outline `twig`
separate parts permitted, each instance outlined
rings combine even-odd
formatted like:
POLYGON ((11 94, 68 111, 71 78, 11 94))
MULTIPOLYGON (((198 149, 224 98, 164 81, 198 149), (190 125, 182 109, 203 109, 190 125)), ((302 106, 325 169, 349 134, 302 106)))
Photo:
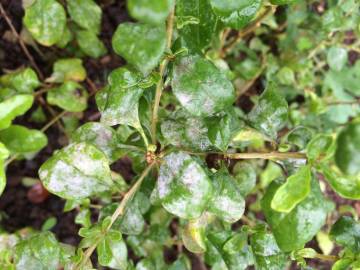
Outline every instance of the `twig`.
POLYGON ((5 20, 13 33, 18 40, 20 45, 26 56, 35 70, 36 70, 41 80, 44 80, 44 76, 39 68, 36 63, 34 59, 28 50, 26 46, 18 32, 16 30, 1 3, 0 4, 0 11, 2 14, 5 20))
MULTIPOLYGON (((166 56, 165 58, 161 63, 159 68, 160 78, 159 82, 157 83, 155 97, 153 108, 152 120, 151 125, 151 132, 152 142, 155 146, 156 142, 156 130, 158 119, 158 112, 163 88, 164 80, 163 76, 164 76, 167 65, 169 61, 169 60, 166 56)), ((173 30, 174 18, 174 10, 173 10, 168 17, 167 22, 167 49, 170 50, 172 41, 173 30)))
POLYGON ((226 47, 224 47, 220 55, 220 57, 224 57, 233 49, 242 38, 252 32, 259 27, 264 19, 269 15, 274 13, 276 9, 276 6, 268 6, 265 11, 261 14, 250 24, 241 31, 238 32, 238 34, 234 40, 230 42, 230 44, 226 47))
MULTIPOLYGON (((140 187, 143 181, 155 164, 156 163, 151 163, 142 173, 138 180, 128 191, 124 196, 121 202, 111 217, 111 221, 109 225, 106 229, 104 234, 106 234, 111 228, 114 223, 118 218, 124 214, 127 205, 131 200, 137 191, 140 187)), ((87 262, 99 243, 102 239, 100 236, 95 243, 87 249, 84 253, 84 255, 79 263, 74 269, 75 270, 80 270, 87 262)))
POLYGON ((305 153, 293 152, 270 152, 268 153, 228 153, 224 154, 224 158, 235 159, 276 159, 280 160, 289 159, 302 159, 306 160, 307 158, 305 153))
POLYGON ((317 253, 314 258, 321 259, 319 260, 329 261, 333 262, 338 260, 339 258, 337 256, 331 255, 326 255, 317 253))

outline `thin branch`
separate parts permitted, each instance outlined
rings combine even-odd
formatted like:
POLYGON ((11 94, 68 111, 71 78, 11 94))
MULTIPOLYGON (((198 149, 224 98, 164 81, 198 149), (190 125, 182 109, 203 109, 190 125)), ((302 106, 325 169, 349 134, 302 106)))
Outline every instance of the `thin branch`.
POLYGON ((36 63, 34 59, 28 50, 26 46, 18 32, 16 30, 10 19, 7 14, 1 3, 0 4, 0 11, 4 18, 14 35, 18 40, 20 45, 26 56, 35 70, 36 70, 41 80, 44 80, 44 76, 39 68, 36 63))
MULTIPOLYGON (((163 76, 164 76, 167 65, 169 61, 170 60, 166 57, 161 63, 159 68, 160 78, 159 82, 157 83, 155 97, 153 108, 152 120, 151 125, 151 132, 152 142, 155 146, 156 142, 156 130, 158 119, 158 112, 160 104, 160 101, 163 89, 164 80, 163 76)), ((167 22, 167 49, 170 50, 172 41, 173 30, 174 18, 174 10, 173 10, 168 17, 167 22)))
MULTIPOLYGON (((111 228, 114 223, 118 218, 124 214, 127 205, 132 199, 140 187, 143 181, 155 164, 156 163, 151 163, 142 173, 138 180, 128 191, 124 196, 121 202, 111 217, 111 221, 104 234, 106 234, 111 228)), ((84 255, 79 263, 75 268, 75 270, 80 270, 87 262, 90 258, 90 257, 102 239, 100 236, 95 243, 87 249, 84 253, 84 255)))
POLYGON ((293 152, 270 152, 268 153, 228 153, 224 154, 225 159, 226 158, 233 159, 275 159, 279 160, 290 159, 301 159, 306 160, 307 158, 305 153, 293 152))
POLYGON ((331 255, 326 255, 317 253, 315 256, 315 258, 322 260, 327 261, 333 262, 338 260, 339 258, 337 256, 331 255))
POLYGON ((224 57, 233 49, 242 38, 251 33, 256 29, 261 26, 262 21, 269 15, 274 13, 276 10, 276 6, 268 6, 265 11, 261 14, 251 23, 241 31, 238 32, 238 34, 234 40, 230 42, 230 44, 226 47, 224 47, 222 51, 220 56, 223 58, 224 57))

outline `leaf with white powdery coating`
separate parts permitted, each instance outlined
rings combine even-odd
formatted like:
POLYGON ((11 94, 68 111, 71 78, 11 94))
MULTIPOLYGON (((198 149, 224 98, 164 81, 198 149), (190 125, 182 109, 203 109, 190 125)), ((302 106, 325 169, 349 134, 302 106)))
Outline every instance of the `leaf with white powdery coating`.
POLYGON ((112 45, 116 53, 125 58, 127 62, 146 75, 158 65, 165 50, 166 44, 166 34, 165 25, 155 26, 139 23, 131 23, 123 23, 118 26, 112 38, 112 45))
POLYGON ((229 223, 233 223, 239 220, 243 214, 245 210, 245 201, 235 181, 226 169, 221 169, 213 175, 214 194, 209 202, 209 206, 208 211, 214 214, 224 221, 229 223))
POLYGON ((83 68, 82 60, 78 58, 67 58, 65 59, 60 59, 55 62, 53 68, 53 72, 50 78, 46 79, 47 82, 57 82, 61 83, 65 81, 71 80, 80 82, 81 81, 85 80, 86 76, 86 71, 84 67, 83 68))
POLYGON ((36 88, 40 86, 40 82, 34 70, 30 68, 24 68, 8 74, 2 75, 0 78, 0 84, 3 84, 2 85, 13 89, 20 94, 32 94, 36 88))
POLYGON ((63 198, 68 199, 79 200, 110 189, 113 183, 107 157, 106 157, 104 153, 92 145, 84 143, 79 143, 77 144, 71 144, 57 152, 40 167, 39 174, 40 178, 47 190, 63 198))
POLYGON ((173 92, 180 103, 189 113, 195 116, 210 116, 218 112, 231 105, 235 100, 234 88, 230 80, 227 79, 226 75, 207 59, 194 55, 179 59, 175 64, 172 85, 173 92))
POLYGON ((194 219, 200 216, 207 206, 208 202, 212 195, 213 189, 210 179, 203 168, 188 154, 181 152, 176 152, 165 156, 161 165, 157 183, 156 190, 164 208, 171 213, 185 219, 194 219))
POLYGON ((302 167, 294 174, 287 178, 286 182, 277 190, 271 202, 271 208, 277 211, 282 212, 288 213, 300 202, 308 195, 311 189, 311 170, 309 165, 302 167))
POLYGON ((279 90, 275 83, 269 82, 263 94, 261 95, 258 103, 253 110, 249 113, 248 118, 253 127, 264 133, 266 135, 273 139, 277 138, 277 132, 286 124, 288 117, 288 104, 284 97, 279 93, 279 90))
POLYGON ((66 14, 64 9, 62 5, 55 0, 36 0, 29 6, 25 8, 25 16, 23 20, 26 27, 34 38, 41 44, 45 46, 51 46, 58 42, 62 37, 66 24, 66 14))

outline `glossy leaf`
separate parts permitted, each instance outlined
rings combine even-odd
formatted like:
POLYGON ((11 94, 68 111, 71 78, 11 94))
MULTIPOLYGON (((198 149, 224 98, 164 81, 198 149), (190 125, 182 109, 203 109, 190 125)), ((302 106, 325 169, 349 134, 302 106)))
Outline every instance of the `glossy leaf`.
POLYGON ((272 234, 260 231, 252 235, 251 240, 251 247, 253 251, 255 259, 255 263, 256 269, 267 270, 285 270, 287 267, 287 257, 280 249, 272 234))
POLYGON ((11 97, 2 102, 0 102, 0 130, 8 128, 11 124, 12 120, 19 116, 23 114, 30 109, 33 103, 34 99, 35 98, 31 95, 18 95, 11 97))
POLYGON ((118 26, 112 38, 112 45, 116 53, 125 58, 127 62, 146 75, 158 65, 165 50, 166 42, 166 33, 164 25, 158 26, 154 26, 146 24, 136 23, 123 23, 118 26))
POLYGON ((158 25, 164 22, 169 14, 171 10, 174 5, 174 0, 128 0, 127 5, 130 15, 141 22, 146 23, 158 25))
POLYGON ((208 0, 176 0, 176 16, 177 20, 185 21, 188 17, 193 19, 189 22, 195 22, 183 25, 179 31, 181 36, 181 38, 184 42, 187 48, 189 48, 191 52, 200 52, 209 45, 215 35, 216 31, 218 27, 218 18, 213 12, 212 8, 208 0))
POLYGON ((72 135, 72 141, 77 143, 84 142, 92 144, 104 152, 110 161, 115 161, 121 156, 121 152, 118 148, 118 138, 115 130, 103 124, 94 122, 88 122, 77 129, 72 135))
POLYGON ((277 138, 277 132, 286 124, 288 117, 288 106, 287 101, 283 98, 279 92, 279 90, 275 84, 270 82, 265 90, 265 92, 261 95, 258 103, 253 110, 249 113, 248 118, 253 127, 264 133, 266 135, 273 139, 277 138))
POLYGON ((30 68, 24 68, 26 69, 21 69, 17 71, 4 75, 3 74, 0 78, 0 85, 1 85, 14 89, 17 93, 22 94, 32 94, 34 90, 40 86, 40 82, 34 70, 30 68))
POLYGON ((360 199, 360 177, 358 176, 353 176, 343 175, 339 173, 338 173, 333 169, 324 165, 322 166, 321 167, 321 171, 327 181, 334 190, 337 193, 344 198, 358 200, 360 199))
POLYGON ((5 188, 6 184, 6 180, 5 165, 3 160, 1 158, 0 161, 0 196, 1 196, 5 188))
POLYGON ((40 179, 48 191, 66 199, 82 199, 107 190, 113 185, 112 181, 111 174, 107 159, 104 153, 93 146, 85 143, 79 143, 77 144, 71 144, 57 152, 41 166, 39 173, 40 179))
POLYGON ((279 188, 277 190, 271 202, 271 208, 277 211, 282 212, 288 213, 294 209, 298 203, 305 199, 309 193, 311 189, 311 171, 310 166, 303 166, 294 174, 287 178, 286 182, 279 188))
POLYGON ((25 127, 17 125, 12 125, 8 128, 0 131, 0 141, 4 143, 9 150, 13 153, 19 154, 22 153, 30 153, 39 151, 43 148, 48 144, 48 140, 45 134, 39 130, 33 129, 29 129, 25 127))
POLYGON ((185 219, 193 219, 199 217, 205 209, 209 200, 212 195, 213 188, 211 182, 204 169, 190 156, 182 152, 178 152, 176 153, 172 153, 164 157, 163 163, 161 165, 156 190, 164 208, 171 213, 185 219))
POLYGON ((306 148, 307 156, 310 162, 312 162, 323 159, 325 160, 329 158, 333 155, 335 149, 335 145, 333 140, 331 136, 330 135, 322 134, 316 134, 311 140, 308 144, 306 148))
POLYGON ((81 81, 85 80, 86 76, 86 71, 84 67, 83 68, 82 60, 77 58, 68 58, 66 59, 62 59, 58 60, 54 63, 52 76, 45 81, 49 82, 53 82, 62 83, 62 82, 71 80, 80 82, 81 81))
POLYGON ((352 175, 357 175, 360 171, 360 123, 351 123, 340 132, 337 139, 337 147, 335 155, 335 160, 337 165, 344 173, 352 175))
POLYGON ((234 29, 240 29, 247 25, 255 16, 259 10, 262 4, 262 0, 240 1, 234 1, 214 0, 210 0, 215 13, 221 18, 221 20, 225 25, 234 29))
POLYGON ((303 248, 306 243, 311 240, 325 223, 326 219, 327 213, 332 210, 333 206, 330 202, 326 201, 320 190, 318 183, 313 178, 311 185, 311 191, 307 197, 296 206, 293 210, 288 213, 281 213, 276 211, 271 208, 271 202, 276 192, 280 186, 280 184, 273 182, 268 188, 264 197, 261 202, 261 206, 267 221, 271 227, 277 243, 281 249, 286 252, 303 248))
POLYGON ((106 54, 107 50, 105 46, 102 41, 98 38, 95 32, 88 30, 81 30, 76 32, 76 37, 78 44, 81 49, 86 55, 94 58, 98 58, 106 54))
POLYGON ((47 102, 52 105, 55 105, 67 111, 72 112, 80 112, 85 110, 87 106, 87 99, 88 95, 85 89, 79 84, 73 81, 66 81, 61 86, 52 89, 48 91, 47 98, 47 102))
POLYGON ((64 9, 62 5, 55 0, 37 0, 33 1, 31 5, 25 8, 24 24, 33 37, 41 44, 45 46, 51 46, 58 42, 62 37, 65 28, 66 22, 66 14, 64 9))
POLYGON ((44 232, 33 235, 29 238, 18 243, 15 247, 15 258, 14 258, 16 269, 41 270, 54 270, 58 269, 60 260, 60 253, 61 251, 60 246, 53 234, 49 232, 44 232))
POLYGON ((71 18, 76 23, 83 28, 97 33, 99 32, 101 24, 101 12, 102 14, 101 8, 97 5, 95 1, 91 0, 67 0, 67 8, 71 18))
POLYGON ((178 60, 175 65, 172 83, 172 89, 174 94, 182 106, 191 114, 195 116, 210 116, 220 111, 229 106, 233 103, 235 98, 233 85, 227 78, 225 74, 209 61, 198 56, 188 56, 178 60))
POLYGON ((338 244, 345 247, 350 248, 353 252, 358 253, 360 250, 360 223, 352 219, 351 217, 343 216, 344 217, 340 217, 332 227, 330 233, 330 237, 338 244))
POLYGON ((332 47, 328 50, 327 55, 327 61, 331 69, 338 71, 339 71, 346 65, 348 58, 347 50, 345 48, 333 47, 332 47))
POLYGON ((233 223, 239 220, 243 214, 245 210, 245 201, 241 194, 240 190, 235 181, 226 169, 222 169, 213 175, 214 194, 209 202, 209 206, 208 211, 214 214, 224 221, 229 223, 233 223))

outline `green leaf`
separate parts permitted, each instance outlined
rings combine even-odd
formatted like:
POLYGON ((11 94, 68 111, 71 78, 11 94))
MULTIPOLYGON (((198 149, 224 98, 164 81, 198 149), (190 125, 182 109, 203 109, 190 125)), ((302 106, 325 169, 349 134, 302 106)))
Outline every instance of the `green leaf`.
POLYGON ((174 94, 182 106, 192 115, 201 117, 210 116, 232 105, 235 100, 234 88, 231 82, 227 79, 226 75, 208 60, 205 59, 198 56, 188 56, 180 59, 175 63, 172 85, 172 89, 174 94))
POLYGON ((276 192, 280 186, 280 184, 274 181, 268 188, 261 202, 261 206, 267 221, 271 227, 277 243, 281 249, 286 252, 303 248, 306 243, 311 240, 325 223, 326 219, 327 213, 332 210, 333 206, 330 202, 326 201, 320 189, 318 182, 313 178, 311 185, 311 191, 307 197, 296 206, 293 210, 288 213, 281 213, 276 211, 271 208, 271 202, 276 192))
POLYGON ((337 193, 344 198, 358 200, 360 199, 360 177, 358 176, 353 176, 343 175, 339 173, 336 172, 335 169, 330 168, 324 165, 321 166, 321 171, 326 179, 330 185, 334 190, 337 193))
POLYGON ((303 150, 311 139, 312 135, 312 134, 311 130, 307 128, 302 126, 298 126, 292 130, 287 134, 286 139, 287 142, 296 145, 299 149, 303 150))
POLYGON ((33 129, 29 129, 23 126, 16 125, 12 125, 8 128, 0 131, 0 139, 12 153, 20 154, 36 152, 39 151, 43 148, 48 144, 48 140, 45 134, 39 130, 33 129))
POLYGON ((211 0, 210 2, 212 6, 214 11, 221 19, 225 26, 230 27, 234 29, 240 29, 247 25, 255 16, 259 10, 262 4, 262 0, 238 1, 215 0, 211 0))
POLYGON ((141 128, 138 109, 139 107, 139 100, 143 93, 143 89, 138 87, 126 88, 122 88, 114 86, 105 88, 99 92, 96 96, 96 100, 99 110, 101 113, 101 122, 107 125, 111 126, 119 124, 127 125, 132 126, 138 129, 141 128))
POLYGON ((335 144, 333 139, 330 135, 322 134, 316 134, 311 140, 308 144, 306 148, 307 157, 308 157, 310 163, 320 160, 326 160, 330 158, 333 154, 335 149, 335 144))
POLYGON ((256 269, 263 270, 281 270, 281 269, 285 270, 287 267, 287 256, 283 253, 281 251, 274 237, 271 233, 267 233, 263 231, 260 231, 253 234, 251 238, 251 247, 253 251, 255 259, 255 263, 256 269))
POLYGON ((16 269, 39 270, 54 270, 58 269, 60 260, 60 246, 56 239, 52 233, 47 231, 47 232, 38 233, 32 236, 25 240, 20 241, 15 247, 14 254, 15 255, 14 260, 16 269))
POLYGON ((339 47, 331 47, 327 52, 327 61, 331 69, 338 71, 342 70, 343 68, 346 64, 348 60, 348 57, 347 50, 343 48, 339 47))
POLYGON ((235 182, 236 182, 241 194, 245 197, 247 195, 253 190, 256 184, 257 175, 256 171, 254 167, 251 163, 245 162, 237 162, 233 169, 234 178, 235 182))
POLYGON ((253 110, 249 113, 248 118, 253 127, 264 133, 266 135, 273 139, 276 139, 278 131, 285 126, 288 118, 288 105, 286 100, 282 96, 279 92, 277 85, 275 83, 269 82, 263 94, 261 95, 258 103, 253 110))
POLYGON ((194 219, 200 216, 207 206, 208 202, 212 195, 213 188, 210 179, 202 167, 192 157, 185 153, 181 152, 176 152, 165 156, 161 165, 156 188, 156 192, 157 192, 164 208, 171 213, 185 219, 194 219))
POLYGON ((69 58, 65 59, 60 59, 55 62, 53 68, 53 72, 51 76, 45 81, 50 82, 62 83, 62 82, 71 80, 80 82, 81 81, 85 80, 86 76, 86 71, 84 67, 83 68, 82 60, 77 58, 69 58))
POLYGON ((174 5, 175 0, 128 0, 127 5, 130 15, 141 22, 146 23, 158 25, 164 22, 169 14, 171 10, 174 5))
POLYGON ((66 14, 64 9, 62 5, 55 0, 36 0, 29 6, 25 8, 25 16, 23 20, 24 24, 36 41, 45 46, 51 46, 58 42, 62 37, 66 24, 66 14))
POLYGON ((222 169, 213 175, 214 194, 209 202, 208 211, 214 214, 224 221, 229 223, 233 223, 239 220, 242 216, 245 210, 245 201, 235 181, 226 169, 222 169))
POLYGON ((128 253, 126 245, 122 238, 121 233, 113 230, 111 230, 100 243, 97 247, 98 260, 100 265, 110 267, 116 269, 127 269, 128 262, 127 261, 128 253))
POLYGON ((360 252, 360 223, 352 219, 351 217, 343 216, 344 217, 340 217, 332 227, 330 233, 330 237, 338 244, 345 247, 350 248, 353 252, 358 253, 360 252))
POLYGON ((113 184, 111 176, 111 172, 109 167, 108 160, 103 152, 89 144, 83 143, 76 144, 71 144, 57 152, 40 167, 39 174, 40 178, 45 187, 52 193, 66 199, 82 199, 101 192, 108 190, 113 184))
POLYGON ((242 0, 238 1, 228 0, 210 0, 211 5, 213 9, 217 15, 226 15, 231 14, 234 10, 238 10, 247 6, 252 0, 248 1, 244 1, 242 0))
POLYGON ((208 133, 208 137, 212 144, 213 145, 220 150, 224 152, 226 151, 230 142, 232 135, 232 120, 230 115, 225 115, 222 117, 214 117, 210 119, 207 120, 208 133))
POLYGON ((23 94, 32 94, 34 90, 40 86, 40 82, 34 70, 30 68, 24 68, 8 74, 0 76, 0 84, 7 87, 11 88, 17 91, 18 93, 23 94))
POLYGON ((271 208, 277 211, 282 212, 288 213, 294 209, 298 203, 304 200, 311 191, 311 169, 309 165, 302 167, 294 174, 287 178, 286 182, 279 188, 277 190, 271 202, 271 208))
POLYGON ((1 196, 5 188, 6 184, 6 176, 4 160, 0 159, 0 194, 1 196))
POLYGON ((92 144, 105 153, 109 160, 112 162, 118 159, 122 153, 120 149, 118 149, 118 138, 115 130, 101 123, 92 122, 88 122, 77 129, 72 135, 72 141, 77 143, 84 142, 92 144))
POLYGON ((168 118, 164 120, 161 124, 161 131, 166 143, 173 145, 179 148, 190 149, 197 151, 206 151, 214 149, 208 137, 208 129, 206 124, 203 119, 198 117, 194 117, 188 114, 188 112, 183 109, 180 109, 170 114, 168 118))
POLYGON ((76 23, 83 28, 91 31, 97 34, 100 30, 101 22, 101 12, 102 14, 101 8, 97 5, 95 1, 91 0, 67 0, 67 8, 71 18, 76 23))
POLYGON ((191 264, 189 259, 185 256, 181 256, 174 262, 173 262, 169 268, 169 270, 191 270, 191 264))
POLYGON ((353 261, 352 259, 348 258, 342 258, 344 259, 340 259, 334 263, 331 269, 332 270, 348 270, 351 265, 353 261))
POLYGON ((73 81, 66 81, 60 86, 56 88, 51 89, 47 94, 47 102, 52 105, 55 105, 67 111, 72 112, 79 112, 84 111, 87 107, 87 99, 88 95, 85 89, 79 84, 73 81))
POLYGON ((282 5, 291 4, 295 2, 296 1, 298 0, 270 0, 271 4, 276 5, 282 5))
POLYGON ((2 102, 0 102, 0 130, 8 128, 11 124, 12 120, 16 118, 18 116, 22 115, 31 108, 32 104, 33 104, 34 98, 32 95, 18 95, 11 97, 2 102))
POLYGON ((335 155, 335 160, 338 167, 346 174, 355 175, 359 174, 360 170, 360 123, 351 123, 340 132, 337 139, 337 147, 335 155))
POLYGON ((0 160, 4 160, 8 158, 10 154, 9 150, 6 147, 1 141, 0 143, 0 160))
POLYGON ((117 28, 112 39, 112 45, 115 52, 124 58, 127 62, 146 75, 157 66, 161 59, 165 50, 166 44, 166 33, 164 25, 158 26, 154 26, 146 24, 136 23, 122 23, 117 28))
POLYGON ((98 58, 106 54, 107 50, 105 46, 102 41, 98 38, 95 32, 88 30, 81 30, 76 32, 76 37, 78 44, 80 48, 86 55, 94 58, 98 58))
POLYGON ((247 269, 250 265, 254 264, 254 259, 253 254, 251 249, 247 243, 247 236, 244 232, 236 233, 232 233, 228 231, 223 230, 218 232, 212 232, 208 233, 207 238, 207 251, 205 254, 205 262, 214 267, 211 269, 238 270, 243 270, 247 269), (217 269, 216 266, 221 266, 217 269))
POLYGON ((208 0, 178 0, 176 3, 176 16, 177 20, 184 21, 190 17, 192 23, 188 23, 182 26, 182 27, 179 31, 181 38, 184 42, 186 47, 190 49, 193 52, 200 52, 209 45, 216 33, 218 26, 218 18, 214 13, 208 0))
POLYGON ((190 251, 194 253, 202 253, 206 250, 205 235, 207 223, 207 217, 205 213, 204 215, 203 215, 196 219, 190 220, 186 226, 183 230, 181 234, 182 240, 185 247, 190 251))

